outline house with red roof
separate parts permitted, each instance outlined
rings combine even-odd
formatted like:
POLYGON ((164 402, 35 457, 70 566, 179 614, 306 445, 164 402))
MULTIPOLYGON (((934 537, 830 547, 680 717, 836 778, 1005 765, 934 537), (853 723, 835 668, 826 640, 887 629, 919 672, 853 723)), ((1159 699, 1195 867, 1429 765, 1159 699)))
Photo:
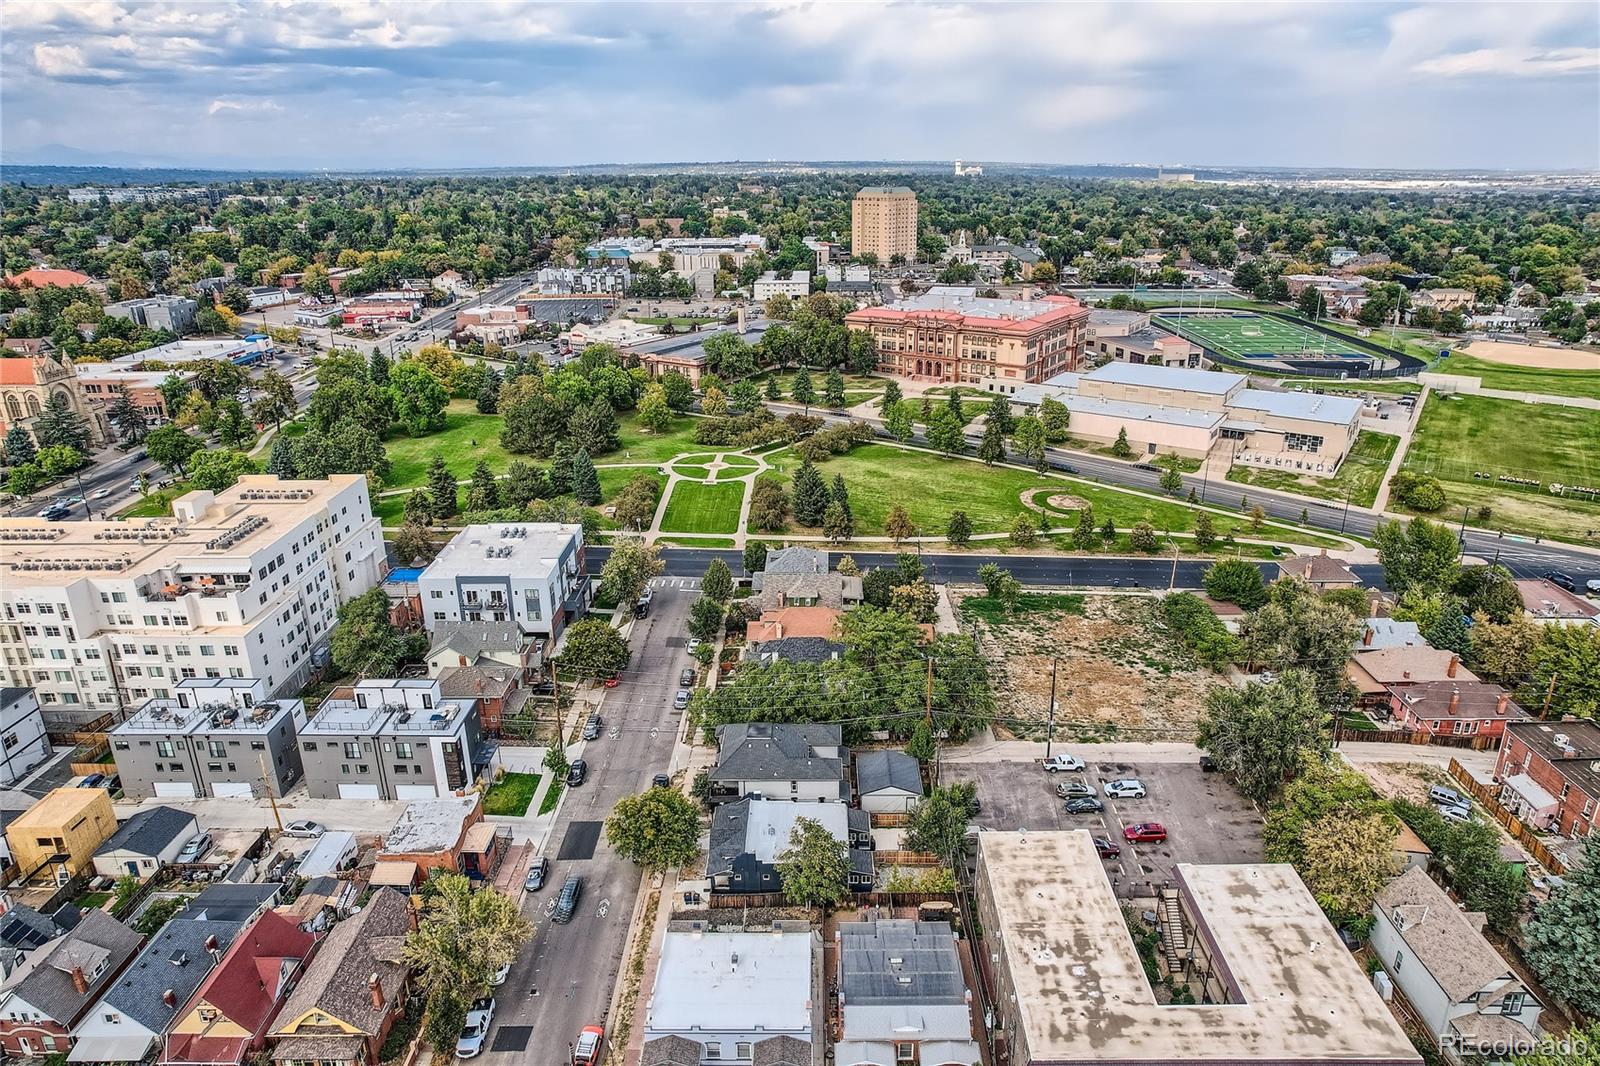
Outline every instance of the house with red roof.
POLYGON ((93 280, 90 276, 73 270, 36 267, 5 278, 5 285, 12 288, 38 288, 83 286, 90 285, 93 280))
POLYGON ((236 1066, 264 1046, 267 1031, 309 961, 318 941, 316 934, 301 929, 293 920, 274 910, 267 910, 235 938, 219 963, 193 993, 167 1032, 159 1062, 164 1066, 236 1066))

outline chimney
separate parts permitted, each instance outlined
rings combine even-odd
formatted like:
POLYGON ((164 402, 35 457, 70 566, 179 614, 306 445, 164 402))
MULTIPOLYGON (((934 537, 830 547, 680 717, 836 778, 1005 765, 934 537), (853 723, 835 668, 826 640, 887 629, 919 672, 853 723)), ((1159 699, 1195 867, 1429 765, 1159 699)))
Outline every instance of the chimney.
POLYGON ((384 997, 378 974, 374 972, 369 977, 369 990, 371 997, 372 1005, 375 1010, 382 1010, 385 1004, 384 997))
POLYGON ((165 1005, 170 1008, 175 1008, 177 1004, 174 990, 169 988, 162 993, 162 1000, 165 1005))
POLYGON ((1411 680, 1411 671, 1405 669, 1402 673, 1402 680, 1411 680))
POLYGON ((1456 678, 1459 664, 1459 655, 1452 654, 1446 670, 1447 677, 1452 678, 1456 678))
POLYGON ((478 695, 482 695, 484 691, 484 681, 480 677, 476 684, 476 690, 478 695))
POLYGON ((1371 647, 1374 639, 1374 631, 1369 625, 1364 631, 1362 639, 1363 646, 1371 647))
POLYGON ((205 950, 209 952, 216 952, 219 948, 219 943, 215 934, 209 934, 204 943, 205 950))
POLYGON ((70 972, 71 979, 75 989, 80 996, 88 995, 89 990, 89 984, 87 979, 81 966, 74 966, 70 972))
POLYGON ((1460 700, 1460 694, 1458 688, 1452 692, 1449 704, 1449 714, 1453 715, 1457 714, 1460 700))

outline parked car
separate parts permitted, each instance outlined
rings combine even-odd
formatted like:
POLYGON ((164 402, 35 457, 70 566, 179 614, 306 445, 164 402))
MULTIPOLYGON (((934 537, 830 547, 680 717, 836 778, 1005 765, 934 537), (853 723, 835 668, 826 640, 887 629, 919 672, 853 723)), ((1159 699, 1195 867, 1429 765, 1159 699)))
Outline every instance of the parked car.
POLYGON ((1068 799, 1075 797, 1094 796, 1093 787, 1081 779, 1077 779, 1058 783, 1055 787, 1055 792, 1058 797, 1068 799))
POLYGON ((531 861, 525 877, 524 886, 524 891, 538 891, 542 888, 547 878, 549 869, 549 860, 547 856, 537 856, 531 861))
POLYGON ((1064 806, 1066 813, 1071 814, 1089 814, 1103 812, 1105 808, 1102 801, 1092 796, 1080 796, 1067 801, 1064 806))
POLYGON ((1145 786, 1138 779, 1120 779, 1105 783, 1104 788, 1104 794, 1109 797, 1130 798, 1144 798, 1147 794, 1145 786))
POLYGON ((1471 807, 1468 797, 1450 788, 1438 785, 1434 785, 1429 787, 1429 801, 1437 805, 1464 808, 1471 807))
POLYGON ((299 820, 289 824, 284 831, 286 835, 299 838, 318 838, 326 832, 326 827, 314 820, 299 820))
POLYGON ((582 893, 583 883, 582 877, 574 873, 565 880, 551 919, 558 924, 565 924, 571 921, 582 893))
POLYGON ((1120 856, 1120 847, 1108 839, 1102 838, 1094 838, 1094 844, 1098 854, 1102 859, 1120 856))
POLYGON ((1213 757, 1209 755, 1201 755, 1199 762, 1199 766, 1202 772, 1207 773, 1216 772, 1218 769, 1217 763, 1213 757))
POLYGON ((620 674, 617 674, 605 679, 603 683, 605 688, 616 688, 620 683, 620 674))
POLYGON ((679 689, 674 698, 673 705, 674 709, 680 710, 685 709, 690 701, 691 695, 689 689, 679 689))
POLYGON ((1127 842, 1161 842, 1167 840, 1167 832, 1161 823, 1141 823, 1124 828, 1123 836, 1127 842))
POLYGON ((686 667, 680 674, 680 686, 686 688, 692 687, 696 678, 696 672, 694 668, 690 667, 686 667))
POLYGON ((652 778, 652 787, 663 788, 670 787, 670 778, 667 774, 659 773, 652 778))
POLYGON ((463 1059, 475 1057, 481 1053, 495 1013, 495 1000, 491 997, 483 997, 473 1001, 467 1013, 463 1030, 457 1041, 456 1056, 463 1059))
POLYGON ((587 775, 587 765, 585 760, 580 758, 575 760, 570 764, 567 779, 567 786, 578 786, 583 784, 587 775))
POLYGON ((1585 584, 1586 591, 1591 594, 1600 595, 1600 578, 1588 580, 1585 584))
POLYGON ((604 1029, 596 1024, 583 1027, 575 1044, 572 1056, 572 1066, 597 1066, 600 1060, 600 1051, 604 1037, 604 1029))
POLYGON ((506 962, 496 969, 489 982, 491 987, 498 987, 504 984, 509 975, 512 963, 506 962))
POLYGON ((1540 577, 1569 591, 1575 591, 1576 583, 1572 577, 1564 572, 1553 570, 1546 570, 1541 573, 1540 577))
POLYGON ((1464 823, 1473 821, 1471 809, 1467 807, 1436 804, 1435 808, 1441 817, 1447 821, 1458 823, 1464 823))
POLYGON ((585 741, 598 739, 602 731, 603 723, 600 715, 591 713, 586 720, 582 732, 582 737, 585 741))
POLYGON ((197 834, 188 841, 180 852, 176 861, 180 864, 197 862, 212 846, 213 842, 209 833, 202 832, 197 834))
POLYGON ((687 644, 687 649, 690 654, 693 654, 701 646, 702 642, 699 638, 691 638, 687 644))
POLYGON ((93 773, 84 777, 78 782, 76 787, 82 788, 97 787, 102 787, 107 777, 102 773, 93 773))
POLYGON ((1077 757, 1069 754, 1057 754, 1052 756, 1044 762, 1043 767, 1046 772, 1053 773, 1063 771, 1082 771, 1085 767, 1083 761, 1077 757))

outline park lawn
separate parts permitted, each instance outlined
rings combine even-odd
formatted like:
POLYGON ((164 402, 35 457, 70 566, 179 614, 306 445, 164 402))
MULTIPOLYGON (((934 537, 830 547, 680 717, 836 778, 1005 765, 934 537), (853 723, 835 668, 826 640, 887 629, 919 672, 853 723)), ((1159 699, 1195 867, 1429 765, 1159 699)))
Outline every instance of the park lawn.
POLYGON ((717 548, 727 549, 735 547, 735 542, 732 538, 710 537, 665 536, 656 538, 657 543, 679 546, 708 549, 717 548))
POLYGON ((704 465, 690 465, 674 464, 673 471, 682 477, 695 480, 704 481, 711 480, 709 467, 704 465))
POLYGON ((1453 353, 1434 370, 1441 373, 1479 377, 1486 388, 1517 392, 1600 399, 1600 372, 1589 370, 1548 369, 1507 365, 1484 360, 1462 353, 1453 353))
POLYGON ((742 483, 705 484, 690 482, 678 482, 673 489, 660 527, 666 532, 709 533, 734 533, 738 531, 739 518, 745 487, 742 483))
MULTIPOLYGON (((844 374, 846 406, 852 406, 881 395, 886 383, 886 379, 868 375, 844 374)), ((774 376, 778 380, 783 400, 793 403, 792 394, 795 371, 767 371, 749 379, 765 392, 766 382, 774 376)), ((811 370, 811 379, 818 399, 812 406, 820 406, 827 371, 811 370)))
POLYGON ((1237 466, 1230 468, 1226 476, 1230 482, 1269 488, 1327 500, 1344 501, 1348 492, 1351 504, 1369 508, 1374 502, 1399 440, 1397 436, 1362 430, 1336 475, 1330 478, 1318 478, 1285 470, 1237 466))
POLYGON ((1463 508, 1491 507, 1492 515, 1485 521, 1472 516, 1472 525, 1526 535, 1544 535, 1593 542, 1590 531, 1600 530, 1600 501, 1551 495, 1546 487, 1553 483, 1587 486, 1600 486, 1600 411, 1465 395, 1445 396, 1434 392, 1426 402, 1405 460, 1405 470, 1440 478, 1448 500, 1440 518, 1458 521, 1463 508), (1500 474, 1539 481, 1539 486, 1519 487, 1496 480, 1500 474))
POLYGON ((668 429, 660 433, 651 432, 640 426, 635 411, 619 414, 621 449, 606 454, 606 458, 612 462, 666 462, 681 454, 692 452, 704 447, 693 442, 695 419, 688 416, 675 417, 668 429))
POLYGON ((400 526, 404 519, 404 505, 408 494, 402 494, 391 496, 379 497, 373 501, 373 512, 379 519, 382 526, 386 528, 400 526))
POLYGON ((398 436, 389 440, 385 447, 391 465, 390 474, 385 480, 386 489, 423 485, 435 454, 443 455, 447 467, 459 481, 466 481, 479 460, 483 459, 496 474, 503 473, 511 457, 499 444, 503 420, 500 416, 479 414, 471 401, 455 400, 447 408, 445 429, 423 437, 398 436))
POLYGON ((179 481, 163 489, 153 490, 136 502, 118 513, 117 518, 165 517, 172 515, 172 504, 174 500, 190 491, 189 483, 179 481))
POLYGON ((535 774, 508 772, 487 789, 483 797, 483 814, 493 816, 521 817, 525 815, 539 786, 541 775, 535 774))
POLYGON ((632 320, 640 325, 663 326, 670 322, 674 330, 681 331, 690 330, 699 325, 716 322, 717 318, 696 316, 685 317, 649 316, 632 316, 632 320))

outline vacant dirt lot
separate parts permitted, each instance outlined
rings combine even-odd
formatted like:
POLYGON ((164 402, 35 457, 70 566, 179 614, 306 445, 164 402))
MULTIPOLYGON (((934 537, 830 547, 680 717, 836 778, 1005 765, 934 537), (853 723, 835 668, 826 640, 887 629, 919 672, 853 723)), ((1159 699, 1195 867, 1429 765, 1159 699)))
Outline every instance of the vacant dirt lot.
POLYGON ((1425 764, 1392 762, 1394 763, 1361 763, 1356 767, 1367 777, 1378 794, 1389 799, 1400 799, 1424 805, 1428 803, 1428 789, 1430 785, 1439 784, 1455 787, 1448 773, 1437 767, 1425 764))
POLYGON ((1023 721, 996 725, 996 734, 1042 739, 1048 710, 1052 661, 1057 665, 1057 736, 1064 739, 1191 740, 1208 690, 1228 682, 1202 667, 1166 629, 1155 598, 1141 596, 1087 595, 1076 608, 1028 612, 997 625, 978 620, 980 639, 995 678, 999 718, 1023 721))

